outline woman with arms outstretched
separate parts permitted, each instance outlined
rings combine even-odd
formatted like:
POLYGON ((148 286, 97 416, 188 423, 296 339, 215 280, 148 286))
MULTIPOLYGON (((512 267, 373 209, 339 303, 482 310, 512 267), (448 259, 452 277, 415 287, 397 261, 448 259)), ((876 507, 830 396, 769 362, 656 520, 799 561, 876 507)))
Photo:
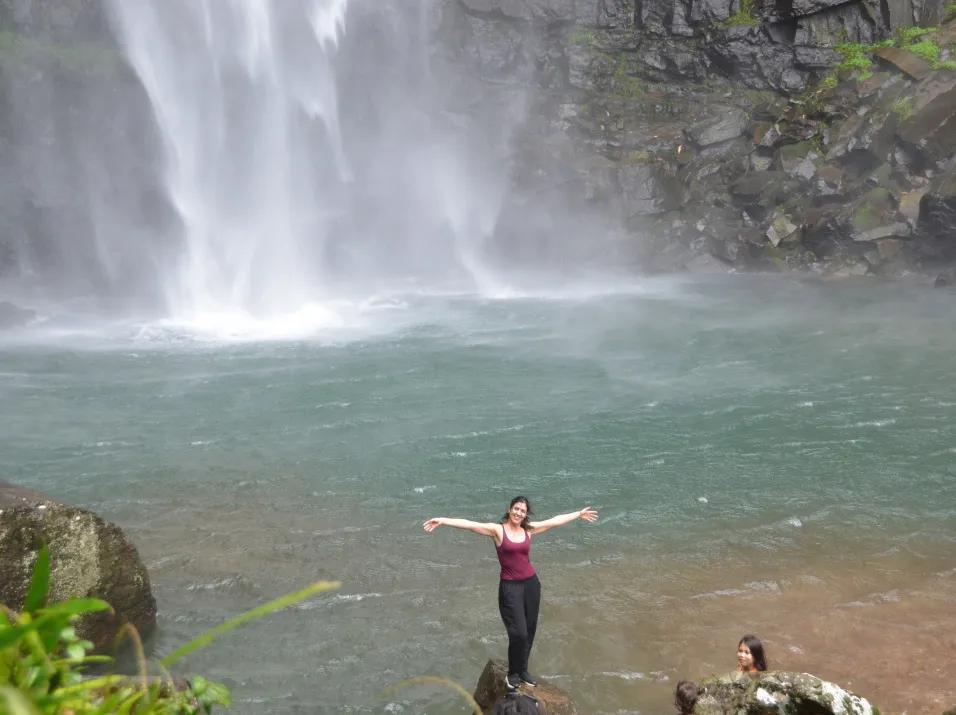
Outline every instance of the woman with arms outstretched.
POLYGON ((535 635, 540 601, 541 586, 530 560, 531 538, 551 529, 581 519, 593 523, 599 516, 590 506, 571 513, 558 515, 543 521, 530 521, 532 513, 528 499, 522 495, 511 499, 508 511, 499 523, 483 523, 457 518, 430 518, 423 525, 426 532, 432 532, 440 526, 447 526, 489 537, 494 541, 501 568, 498 598, 499 610, 509 637, 507 687, 513 691, 523 682, 533 687, 537 680, 528 672, 528 662, 535 635))

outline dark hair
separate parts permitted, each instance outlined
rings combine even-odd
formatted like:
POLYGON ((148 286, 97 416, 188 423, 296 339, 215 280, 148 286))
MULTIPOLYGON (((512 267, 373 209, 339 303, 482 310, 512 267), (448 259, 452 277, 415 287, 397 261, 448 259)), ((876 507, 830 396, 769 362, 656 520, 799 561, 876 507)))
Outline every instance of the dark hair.
POLYGON ((747 645, 753 658, 754 665, 758 671, 767 671, 767 664, 763 644, 757 636, 750 634, 742 636, 738 644, 738 649, 741 643, 747 645))
POLYGON ((504 523, 508 521, 511 508, 517 503, 522 502, 526 505, 527 509, 526 515, 521 524, 522 528, 527 531, 531 530, 530 522, 530 518, 533 514, 533 512, 529 501, 527 497, 519 495, 513 498, 510 503, 507 511, 501 519, 501 523, 504 523))
POLYGON ((492 715, 538 715, 539 711, 538 706, 538 701, 534 697, 524 694, 513 692, 507 694, 496 703, 493 708, 492 715))
POLYGON ((675 694, 674 704, 681 715, 687 715, 692 712, 696 703, 698 697, 699 691, 697 684, 691 681, 682 680, 677 683, 675 694))

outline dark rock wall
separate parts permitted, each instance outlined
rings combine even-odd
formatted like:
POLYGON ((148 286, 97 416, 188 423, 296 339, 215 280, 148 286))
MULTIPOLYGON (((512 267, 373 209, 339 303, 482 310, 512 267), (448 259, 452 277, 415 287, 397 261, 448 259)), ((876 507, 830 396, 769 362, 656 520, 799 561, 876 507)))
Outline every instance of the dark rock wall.
POLYGON ((0 280, 9 283, 24 279, 27 298, 31 286, 42 285, 48 298, 96 295, 107 301, 153 301, 159 288, 152 277, 164 253, 163 236, 174 234, 175 219, 158 177, 158 147, 150 106, 136 77, 129 70, 112 37, 102 0, 0 0, 0 280))
MULTIPOLYGON (((872 83, 846 79, 833 100, 815 84, 836 63, 835 44, 881 40, 901 26, 937 24, 945 11, 940 0, 433 0, 433 76, 444 85, 445 117, 511 148, 501 159, 510 178, 488 254, 510 264, 600 264, 647 270, 830 268, 890 274, 955 258, 945 233, 952 225, 951 186, 953 93, 932 89, 956 72, 918 80, 893 68, 872 83), (851 220, 875 182, 889 191, 883 225, 860 228, 851 220), (913 115, 900 122, 899 104, 912 94, 913 115), (875 241, 901 241, 878 250, 875 241)), ((147 100, 112 39, 102 0, 0 0, 0 279, 46 274, 64 295, 88 293, 149 303, 159 290, 158 278, 176 248, 176 218, 161 185, 158 141, 147 100), (99 220, 109 204, 111 222, 99 220)))

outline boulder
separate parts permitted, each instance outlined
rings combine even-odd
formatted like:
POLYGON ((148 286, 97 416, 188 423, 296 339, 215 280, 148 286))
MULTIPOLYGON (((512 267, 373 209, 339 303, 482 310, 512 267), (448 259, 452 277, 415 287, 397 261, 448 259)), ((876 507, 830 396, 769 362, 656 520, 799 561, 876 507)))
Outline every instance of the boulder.
POLYGON ((742 673, 706 679, 699 684, 700 694, 693 711, 697 715, 723 715, 727 713, 746 713, 750 715, 778 715, 783 712, 793 715, 872 715, 878 711, 865 699, 850 692, 835 684, 805 673, 779 671, 762 673, 759 677, 752 679, 742 673))
MULTIPOLYGON (((507 673, 507 665, 501 661, 490 659, 481 673, 473 697, 487 715, 491 713, 495 703, 509 692, 505 684, 507 673)), ((522 686, 521 691, 534 697, 539 702, 539 711, 544 715, 577 715, 577 711, 569 695, 561 689, 540 679, 536 687, 522 686)))
POLYGON ((78 623, 77 630, 81 636, 93 642, 98 651, 111 648, 119 628, 129 622, 145 637, 156 625, 156 602, 151 592, 148 574, 134 546, 120 529, 90 511, 56 501, 45 495, 0 481, 0 603, 14 610, 22 607, 38 552, 44 542, 49 546, 51 565, 49 600, 55 602, 77 597, 94 597, 108 602, 113 608, 112 612, 90 614, 78 623))
POLYGON ((730 140, 742 136, 748 125, 748 119, 744 112, 736 108, 730 107, 714 107, 716 117, 694 125, 687 130, 689 139, 700 146, 707 146, 730 140))

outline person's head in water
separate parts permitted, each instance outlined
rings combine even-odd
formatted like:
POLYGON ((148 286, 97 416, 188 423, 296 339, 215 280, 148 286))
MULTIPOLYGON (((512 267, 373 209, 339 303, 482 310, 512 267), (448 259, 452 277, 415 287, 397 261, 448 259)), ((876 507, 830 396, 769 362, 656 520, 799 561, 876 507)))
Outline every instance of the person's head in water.
POLYGON ((508 511, 506 512, 501 521, 503 523, 509 523, 515 526, 519 526, 526 530, 530 530, 530 518, 533 513, 528 499, 523 496, 516 496, 511 500, 508 511))
POLYGON ((765 654, 763 645, 759 638, 754 635, 749 634, 743 636, 739 642, 737 651, 738 671, 746 673, 753 673, 766 671, 767 667, 765 654))
POLYGON ((695 705, 699 694, 698 686, 693 681, 682 680, 676 685, 674 705, 680 715, 690 715, 693 711, 695 705))

